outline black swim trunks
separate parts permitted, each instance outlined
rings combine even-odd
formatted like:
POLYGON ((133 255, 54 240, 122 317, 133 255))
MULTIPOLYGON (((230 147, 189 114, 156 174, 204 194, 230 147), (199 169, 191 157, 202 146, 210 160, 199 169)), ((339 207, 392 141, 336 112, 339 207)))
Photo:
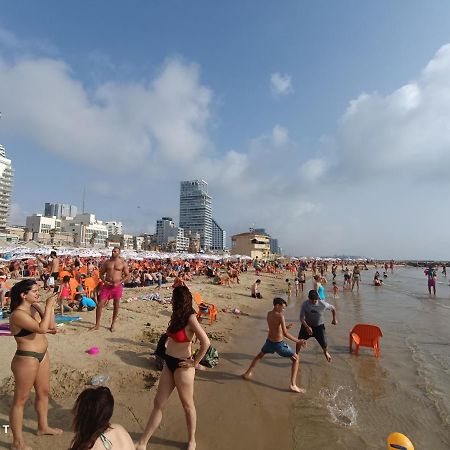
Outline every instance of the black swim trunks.
POLYGON ((323 324, 315 327, 311 327, 313 331, 313 335, 309 335, 305 327, 302 324, 298 337, 298 339, 302 339, 307 340, 312 337, 314 337, 323 349, 327 347, 327 343, 325 329, 325 325, 323 324))

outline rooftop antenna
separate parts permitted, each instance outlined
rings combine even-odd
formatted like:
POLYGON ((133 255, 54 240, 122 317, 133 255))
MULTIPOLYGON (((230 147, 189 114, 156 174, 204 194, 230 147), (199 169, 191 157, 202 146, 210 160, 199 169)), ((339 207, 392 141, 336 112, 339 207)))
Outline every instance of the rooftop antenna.
POLYGON ((83 189, 82 205, 82 212, 84 215, 85 211, 85 186, 83 189))

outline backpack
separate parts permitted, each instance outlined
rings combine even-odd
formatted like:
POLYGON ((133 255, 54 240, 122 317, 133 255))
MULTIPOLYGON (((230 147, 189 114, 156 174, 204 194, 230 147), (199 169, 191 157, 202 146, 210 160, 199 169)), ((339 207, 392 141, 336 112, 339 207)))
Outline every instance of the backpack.
POLYGON ((163 359, 164 359, 166 352, 166 342, 168 338, 168 335, 165 333, 163 333, 159 339, 154 354, 155 355, 163 359))
MULTIPOLYGON (((212 346, 210 346, 207 351, 205 355, 200 362, 200 365, 210 368, 214 368, 219 362, 219 354, 216 348, 212 346)), ((194 357, 195 355, 199 350, 197 350, 194 353, 194 357)))

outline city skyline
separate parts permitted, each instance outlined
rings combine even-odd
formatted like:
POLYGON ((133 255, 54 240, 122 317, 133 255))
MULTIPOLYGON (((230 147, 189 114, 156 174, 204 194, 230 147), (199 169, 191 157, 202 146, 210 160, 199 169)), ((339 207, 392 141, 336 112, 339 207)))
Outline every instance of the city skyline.
POLYGON ((54 200, 80 206, 86 189, 85 211, 94 211, 100 217, 120 221, 129 233, 155 233, 155 220, 166 215, 178 221, 178 180, 209 179, 209 193, 214 199, 214 218, 231 236, 256 225, 270 230, 288 255, 355 254, 377 258, 446 259, 450 238, 440 232, 438 239, 428 236, 429 218, 444 224, 450 217, 442 203, 448 185, 445 169, 450 159, 449 104, 446 99, 450 74, 450 4, 446 2, 355 2, 348 0, 326 3, 289 0, 280 5, 270 1, 216 4, 201 0, 192 4, 137 1, 135 8, 127 8, 117 1, 87 6, 82 3, 64 5, 52 0, 46 2, 3 2, 0 29, 0 87, 0 133, 0 144, 4 145, 15 169, 10 223, 24 223, 24 217, 41 209, 42 202, 54 200))

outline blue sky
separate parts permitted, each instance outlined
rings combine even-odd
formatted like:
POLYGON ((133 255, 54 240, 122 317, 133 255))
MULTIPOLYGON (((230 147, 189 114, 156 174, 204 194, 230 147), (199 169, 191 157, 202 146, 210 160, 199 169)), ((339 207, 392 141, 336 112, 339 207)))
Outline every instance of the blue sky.
POLYGON ((195 178, 207 179, 214 201, 214 216, 230 235, 254 225, 268 229, 288 253, 299 255, 357 254, 377 257, 446 258, 450 239, 444 233, 428 234, 430 216, 436 224, 449 220, 445 205, 448 184, 445 169, 450 161, 450 107, 447 102, 450 74, 450 3, 445 1, 244 1, 236 2, 186 1, 86 2, 30 1, 16 2, 0 1, 0 140, 16 168, 11 221, 21 223, 26 215, 41 211, 46 200, 81 205, 83 186, 87 191, 87 209, 103 220, 121 219, 129 232, 153 231, 156 219, 166 214, 178 218, 179 180, 195 178))

